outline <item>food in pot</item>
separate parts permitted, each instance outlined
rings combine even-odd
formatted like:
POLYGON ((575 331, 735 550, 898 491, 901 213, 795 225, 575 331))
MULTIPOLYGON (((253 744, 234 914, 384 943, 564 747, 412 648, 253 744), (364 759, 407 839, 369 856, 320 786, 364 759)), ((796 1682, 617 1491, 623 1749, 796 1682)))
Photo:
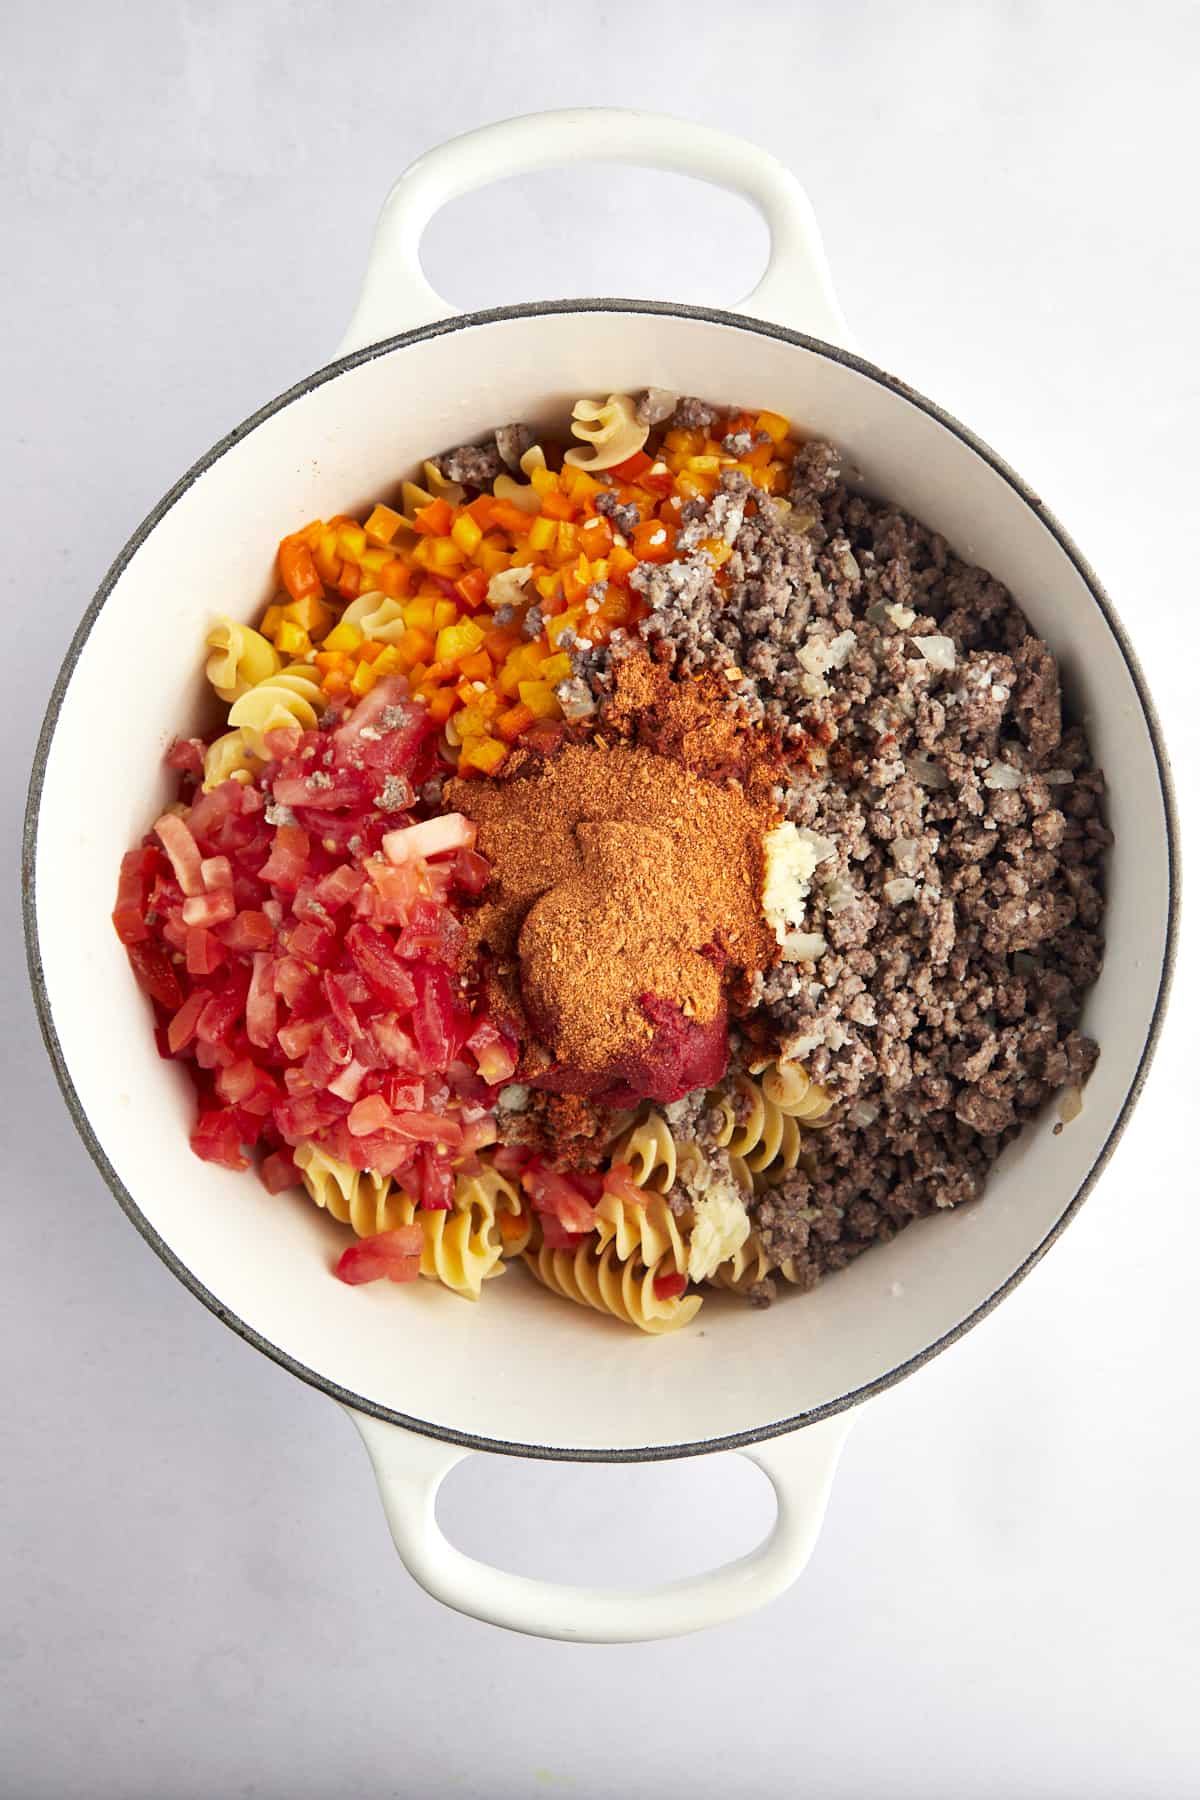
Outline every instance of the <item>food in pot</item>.
POLYGON ((114 923, 155 1012, 161 1052, 186 1066, 198 1092, 192 1148, 233 1171, 255 1165, 272 1192, 298 1187, 356 1233, 336 1268, 345 1282, 434 1280, 469 1298, 518 1259, 551 1291, 654 1333, 687 1324, 714 1287, 766 1305, 783 1282, 804 1291, 916 1217, 976 1199, 995 1156, 1059 1092, 1071 1113, 1098 1053, 1077 1025, 1101 961, 1104 788, 1081 728, 1064 720, 1056 662, 1004 588, 922 525, 849 485, 833 445, 799 437, 777 413, 720 407, 654 390, 576 404, 570 449, 515 423, 431 460, 367 516, 311 521, 278 546, 278 595, 254 628, 222 615, 208 623, 206 672, 224 711, 218 730, 171 746, 179 797, 122 863, 114 923))

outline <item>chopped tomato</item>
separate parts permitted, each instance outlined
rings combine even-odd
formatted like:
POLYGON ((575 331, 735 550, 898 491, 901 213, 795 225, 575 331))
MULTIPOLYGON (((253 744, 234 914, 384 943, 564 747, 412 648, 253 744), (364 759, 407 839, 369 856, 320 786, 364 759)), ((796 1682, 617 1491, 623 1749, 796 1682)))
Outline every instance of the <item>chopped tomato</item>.
POLYGON ((654 1276, 653 1289, 656 1298, 662 1301, 669 1301, 680 1297, 687 1289, 688 1283, 686 1275, 675 1273, 654 1276))
POLYGON ((423 1234, 421 1226, 414 1224, 363 1239, 347 1248, 338 1261, 335 1271, 339 1279, 350 1285, 359 1285, 385 1278, 397 1282, 413 1281, 419 1276, 423 1234))
POLYGON ((139 984, 150 997, 166 1008, 173 1011, 180 1006, 183 996, 178 976, 163 946, 154 940, 126 945, 127 955, 139 984))

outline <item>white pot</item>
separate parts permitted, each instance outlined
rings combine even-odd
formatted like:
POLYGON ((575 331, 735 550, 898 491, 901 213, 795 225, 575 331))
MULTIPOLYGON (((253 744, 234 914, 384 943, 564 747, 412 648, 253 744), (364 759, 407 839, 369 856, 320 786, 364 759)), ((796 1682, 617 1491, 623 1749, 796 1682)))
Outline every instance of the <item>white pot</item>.
POLYGON ((261 410, 181 478, 124 548, 77 631, 50 702, 32 783, 28 823, 27 914, 32 979, 48 1047, 72 1115, 106 1181, 140 1231, 191 1290, 250 1342, 351 1409, 375 1464, 400 1556, 428 1591, 464 1612, 530 1633, 589 1640, 633 1640, 695 1629, 755 1608, 796 1578, 812 1547, 850 1409, 954 1340, 1011 1289, 1071 1218, 1116 1140, 1143 1081, 1165 1001, 1175 930, 1175 834, 1165 754, 1143 678, 1115 613, 1080 554, 1033 494, 987 447, 925 399, 849 351, 808 202, 792 176, 765 154, 719 133, 635 112, 577 111, 516 120, 463 137, 420 160, 395 187, 382 213, 361 300, 339 359, 261 410), (549 1297, 515 1271, 473 1307, 434 1287, 350 1289, 330 1277, 342 1234, 318 1209, 196 1160, 187 1145, 192 1099, 184 1073, 157 1057, 146 1012, 108 918, 120 858, 168 795, 160 753, 179 728, 202 718, 201 638, 214 609, 252 618, 266 599, 270 547, 299 521, 364 507, 425 455, 513 418, 558 425, 576 397, 650 385, 781 411, 844 446, 867 488, 902 505, 1008 584, 1061 661, 1070 700, 1107 775, 1112 830, 1106 962, 1084 1020, 1103 1048, 1081 1115, 1057 1136, 1048 1116, 1026 1130, 995 1167, 984 1202, 919 1223, 803 1297, 785 1297, 765 1315, 714 1295, 697 1328, 653 1341, 549 1297), (416 251, 427 219, 447 198, 495 178, 584 156, 658 165, 742 191, 762 209, 773 235, 768 274, 740 314, 611 299, 518 306, 456 318, 423 282, 416 251), (661 1458, 743 1448, 775 1482, 781 1513, 770 1538, 742 1562, 652 1593, 559 1588, 498 1572, 459 1554, 433 1521, 437 1484, 467 1450, 601 1462, 661 1458))

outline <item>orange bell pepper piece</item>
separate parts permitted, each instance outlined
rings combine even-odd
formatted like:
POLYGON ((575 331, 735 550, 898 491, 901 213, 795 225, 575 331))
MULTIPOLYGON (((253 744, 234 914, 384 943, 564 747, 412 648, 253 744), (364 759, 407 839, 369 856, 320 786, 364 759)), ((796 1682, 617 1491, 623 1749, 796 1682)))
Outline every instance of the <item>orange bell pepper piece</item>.
POLYGON ((644 472, 651 467, 652 458, 643 451, 638 451, 620 463, 612 466, 609 472, 621 481, 633 481, 644 472))
POLYGON ((677 533, 674 526, 657 519, 649 519, 638 525, 632 535, 632 547, 640 562, 663 563, 670 561, 673 555, 677 533))
POLYGON ((499 737, 506 742, 513 743, 534 721, 535 716, 530 706, 520 702, 500 714, 495 721, 494 729, 499 737))
POLYGON ((489 579, 484 570, 479 567, 470 570, 456 582, 456 590, 466 606, 473 610, 483 603, 487 595, 489 579))
POLYGON ((299 602, 310 597, 321 598, 324 587, 315 565, 311 548, 302 540, 290 536, 280 542, 277 558, 280 578, 292 601, 299 602))
POLYGON ((450 533, 454 518, 453 510, 445 499, 439 498, 414 512, 414 526, 419 533, 428 536, 447 537, 450 533))
POLYGON ((493 500, 491 516, 492 524, 508 532, 514 536, 523 536, 527 534, 535 516, 525 512, 510 501, 493 500))

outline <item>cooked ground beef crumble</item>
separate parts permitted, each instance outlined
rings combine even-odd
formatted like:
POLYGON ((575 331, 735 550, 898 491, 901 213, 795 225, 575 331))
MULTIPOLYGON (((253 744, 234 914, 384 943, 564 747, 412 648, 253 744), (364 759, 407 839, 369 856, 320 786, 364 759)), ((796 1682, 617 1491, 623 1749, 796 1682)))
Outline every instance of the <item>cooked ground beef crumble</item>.
MULTIPOLYGON (((767 1026, 769 1050, 796 1055, 839 1099, 834 1122, 819 1135, 814 1174, 797 1171, 754 1199, 750 1214, 772 1259, 790 1258, 803 1288, 916 1217, 973 1198, 999 1151, 1056 1090, 1085 1082, 1098 1047, 1076 1030, 1084 992, 1100 971, 1103 859, 1111 838, 1102 818, 1103 783, 1080 728, 1063 724, 1057 664, 1004 587, 983 570, 963 563, 936 532, 843 484, 836 450, 812 441, 796 456, 788 502, 745 515, 752 491, 744 476, 727 474, 713 500, 689 507, 673 563, 638 570, 635 579, 653 611, 640 629, 656 657, 685 674, 715 669, 729 681, 730 704, 776 733, 805 775, 778 796, 790 819, 836 845, 810 895, 807 928, 826 944, 816 961, 780 962, 758 981, 749 1028, 767 1026), (733 545, 723 583, 699 545, 715 536, 733 545)), ((628 638, 603 649, 573 648, 574 677, 603 715, 628 638)), ((684 400, 675 422, 712 422, 714 409, 684 400)), ((769 1281, 750 1293, 759 1303, 771 1297, 769 1281)))

